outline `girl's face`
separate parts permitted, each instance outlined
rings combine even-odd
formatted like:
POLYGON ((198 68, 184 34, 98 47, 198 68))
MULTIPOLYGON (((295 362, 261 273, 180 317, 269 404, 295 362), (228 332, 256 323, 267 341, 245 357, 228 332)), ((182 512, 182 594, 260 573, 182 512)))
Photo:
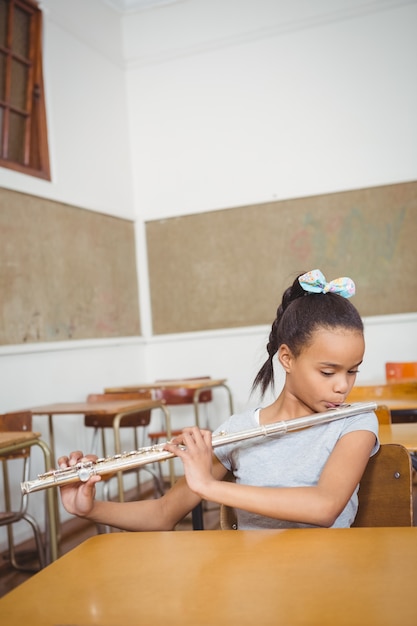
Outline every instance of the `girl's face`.
POLYGON ((335 408, 344 403, 355 382, 359 366, 362 362, 365 348, 363 334, 358 331, 340 327, 329 330, 324 328, 315 330, 311 343, 304 349, 298 357, 294 357, 287 346, 281 346, 278 354, 280 361, 287 373, 286 382, 286 390, 313 412, 323 412, 330 408, 335 408))

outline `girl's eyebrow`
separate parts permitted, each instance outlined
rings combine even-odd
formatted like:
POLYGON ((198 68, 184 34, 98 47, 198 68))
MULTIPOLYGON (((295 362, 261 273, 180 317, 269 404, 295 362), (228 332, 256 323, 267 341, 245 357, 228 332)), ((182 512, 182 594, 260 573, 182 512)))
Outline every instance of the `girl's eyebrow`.
MULTIPOLYGON (((341 367, 341 365, 337 363, 327 362, 321 362, 319 363, 321 366, 330 367, 341 367)), ((357 367, 358 367, 362 364, 363 360, 362 360, 348 369, 351 369, 357 367)))

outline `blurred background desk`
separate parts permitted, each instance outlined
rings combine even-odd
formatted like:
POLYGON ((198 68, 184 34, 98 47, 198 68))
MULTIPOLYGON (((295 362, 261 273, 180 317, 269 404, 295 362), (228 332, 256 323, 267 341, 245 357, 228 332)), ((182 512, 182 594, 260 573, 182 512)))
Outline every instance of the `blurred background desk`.
POLYGON ((417 453, 417 422, 413 423, 404 423, 382 424, 379 425, 379 436, 381 444, 394 443, 403 445, 410 453, 417 453))
POLYGON ((348 402, 358 402, 375 401, 388 407, 391 412, 391 419, 393 423, 404 422, 417 422, 417 381, 415 382, 392 382, 362 385, 358 385, 354 386, 346 400, 348 402))
POLYGON ((115 453, 120 453, 120 434, 119 430, 122 420, 133 413, 144 411, 148 411, 156 408, 161 409, 164 413, 167 429, 171 431, 170 417, 163 402, 156 400, 151 399, 147 400, 120 400, 96 402, 68 402, 56 403, 32 407, 28 410, 35 416, 48 416, 49 442, 52 454, 53 463, 55 463, 55 441, 53 423, 53 416, 74 415, 80 414, 86 416, 96 415, 111 418, 113 422, 115 433, 115 453))
MULTIPOLYGON (((53 416, 59 416, 80 414, 86 416, 97 416, 99 421, 100 416, 110 418, 112 421, 114 436, 114 454, 121 453, 120 429, 123 424, 123 420, 127 420, 130 416, 142 412, 146 412, 155 409, 160 409, 163 413, 167 430, 171 432, 170 414, 162 400, 146 399, 144 400, 117 400, 86 402, 69 402, 51 404, 33 407, 29 409, 32 414, 38 416, 44 415, 48 416, 49 438, 51 453, 52 468, 56 463, 55 441, 53 425, 53 416)), ((123 501, 123 483, 122 472, 117 472, 119 501, 123 501)), ((175 482, 173 462, 169 459, 170 476, 171 484, 175 482)), ((66 453, 70 453, 69 449, 66 453)))
MULTIPOLYGON (((130 385, 104 388, 107 395, 125 393, 142 393, 146 391, 151 391, 155 399, 163 402, 168 406, 194 405, 194 419, 195 425, 202 427, 200 416, 200 405, 207 405, 212 402, 212 390, 217 389, 224 389, 227 393, 229 413, 225 415, 225 419, 231 416, 234 410, 231 390, 226 383, 226 379, 216 379, 205 376, 184 379, 169 379, 159 380, 149 383, 141 383, 130 385)), ((201 502, 192 512, 194 530, 203 530, 203 506, 201 502)), ((148 435, 152 442, 156 445, 161 440, 171 439, 169 435, 165 430, 159 430, 148 435)), ((210 427, 208 415, 206 415, 206 422, 204 427, 213 430, 210 427)), ((174 430, 172 434, 177 434, 181 431, 174 430)))
POLYGON ((417 578, 417 527, 397 528, 301 529, 278 531, 231 531, 118 533, 91 538, 11 592, 0 600, 0 622, 6 624, 29 624, 33 626, 52 626, 58 624, 75 624, 108 626, 121 625, 126 626, 180 624, 184 625, 251 626, 256 623, 266 626, 305 624, 324 626, 349 626, 361 624, 368 626, 415 626, 415 582, 417 578))
MULTIPOLYGON (((6 432, 0 432, 0 456, 4 462, 3 473, 6 471, 6 460, 8 455, 15 455, 33 447, 38 446, 43 453, 45 470, 47 472, 51 465, 51 453, 47 444, 40 438, 40 434, 35 432, 10 431, 6 432)), ((55 561, 58 557, 58 518, 52 489, 45 494, 47 511, 46 526, 47 543, 46 550, 46 562, 55 561)), ((8 492, 9 490, 8 481, 4 475, 4 489, 6 501, 10 498, 8 492)), ((25 504, 22 502, 22 510, 25 510, 25 504)), ((10 545, 10 538, 9 541, 10 550, 14 549, 10 545)))
POLYGON ((116 393, 149 390, 153 392, 155 399, 164 400, 167 405, 194 404, 195 425, 200 426, 199 404, 211 401, 211 391, 217 388, 224 389, 227 394, 229 406, 229 413, 228 417, 233 414, 233 400, 231 391, 226 383, 226 379, 213 379, 209 377, 166 380, 160 380, 149 383, 141 383, 130 385, 115 387, 110 387, 105 389, 105 393, 116 393))

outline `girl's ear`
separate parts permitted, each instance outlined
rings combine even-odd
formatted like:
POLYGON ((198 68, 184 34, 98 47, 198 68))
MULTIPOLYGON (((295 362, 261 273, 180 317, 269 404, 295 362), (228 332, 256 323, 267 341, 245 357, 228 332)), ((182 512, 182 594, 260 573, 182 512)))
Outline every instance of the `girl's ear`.
POLYGON ((278 359, 280 363, 284 369, 286 373, 290 373, 293 359, 293 355, 289 347, 285 344, 281 344, 278 350, 278 359))

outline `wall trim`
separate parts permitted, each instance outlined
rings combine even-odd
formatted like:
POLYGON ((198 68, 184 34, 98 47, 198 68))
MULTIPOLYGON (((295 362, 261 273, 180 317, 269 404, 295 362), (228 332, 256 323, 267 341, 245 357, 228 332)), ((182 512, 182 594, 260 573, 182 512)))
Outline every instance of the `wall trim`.
MULTIPOLYGON (((93 339, 64 342, 55 342, 0 346, 0 357, 4 356, 63 351, 110 348, 136 345, 143 346, 165 343, 202 340, 225 339, 235 337, 268 334, 270 329, 269 325, 254 326, 229 329, 219 329, 195 332, 148 336, 111 338, 107 339, 93 339)), ((404 324, 417 322, 417 312, 396 314, 380 316, 363 317, 365 327, 370 326, 404 324)))

